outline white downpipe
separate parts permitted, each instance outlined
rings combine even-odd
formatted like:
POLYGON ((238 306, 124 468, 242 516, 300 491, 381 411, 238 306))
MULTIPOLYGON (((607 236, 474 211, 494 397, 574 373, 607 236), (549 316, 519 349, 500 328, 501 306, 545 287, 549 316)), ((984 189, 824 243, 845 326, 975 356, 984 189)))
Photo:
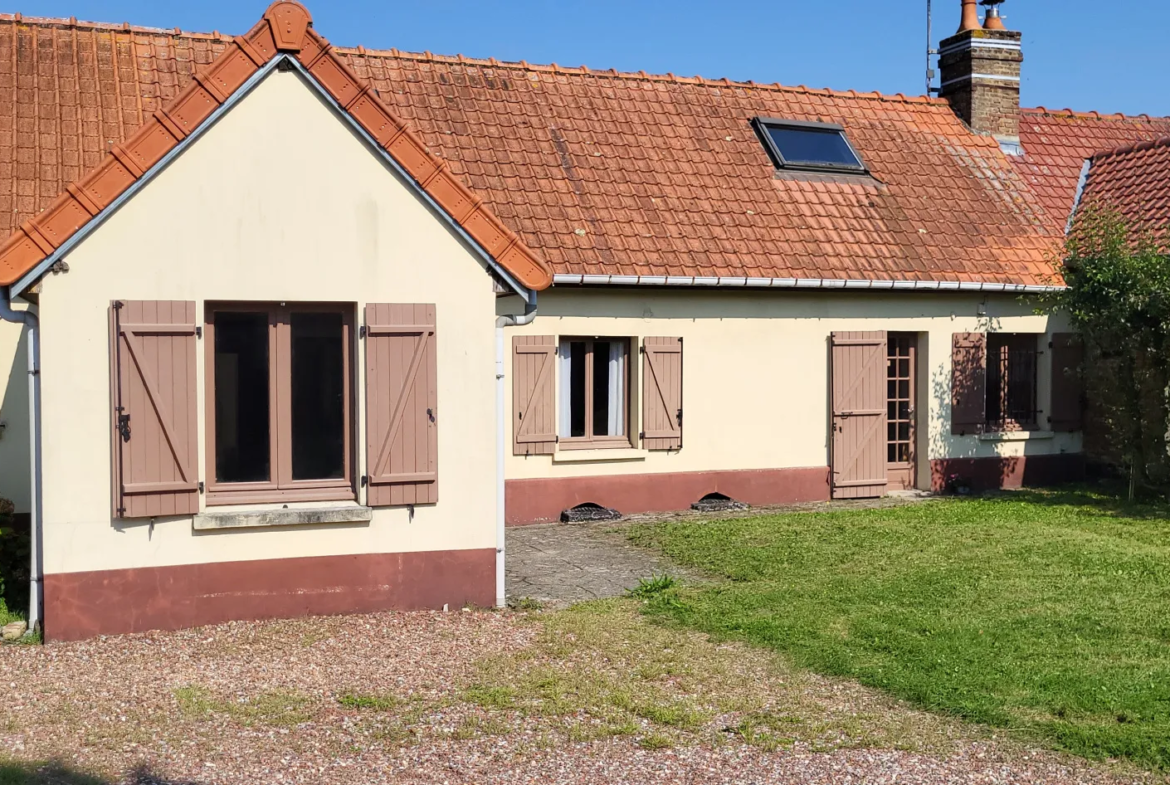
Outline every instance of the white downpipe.
POLYGON ((536 294, 532 293, 532 302, 526 303, 524 314, 500 316, 496 321, 496 418, 497 422, 496 467, 497 492, 496 507, 496 606, 502 608, 506 606, 505 572, 506 562, 505 532, 506 528, 505 481, 505 467, 508 418, 506 414, 505 397, 505 327, 528 325, 536 316, 536 294))
POLYGON ((0 299, 0 320, 24 325, 26 332, 26 346, 29 404, 30 450, 30 600, 28 620, 29 630, 36 630, 41 621, 41 510, 42 506, 41 487, 41 467, 40 386, 39 319, 31 310, 13 310, 11 306, 11 288, 5 288, 0 299))

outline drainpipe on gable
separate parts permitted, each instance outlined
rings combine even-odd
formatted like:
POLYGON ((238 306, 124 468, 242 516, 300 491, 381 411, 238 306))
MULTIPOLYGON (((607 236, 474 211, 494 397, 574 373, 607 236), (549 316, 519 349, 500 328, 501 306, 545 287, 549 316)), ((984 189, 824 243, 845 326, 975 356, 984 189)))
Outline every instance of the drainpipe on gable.
POLYGON ((0 298, 0 320, 24 325, 26 329, 26 342, 29 406, 30 448, 30 546, 30 602, 28 620, 29 630, 36 630, 41 621, 41 540, 40 531, 41 509, 40 410, 40 392, 39 319, 31 310, 13 310, 11 302, 11 287, 5 287, 0 298))
POLYGON ((505 571, 505 530, 506 526, 505 485, 505 468, 507 421, 505 402, 505 341, 504 328, 527 325, 535 319, 537 308, 536 293, 532 292, 530 301, 526 302, 523 314, 498 316, 496 320, 496 387, 497 433, 496 473, 497 487, 496 516, 496 606, 502 608, 506 606, 505 571))

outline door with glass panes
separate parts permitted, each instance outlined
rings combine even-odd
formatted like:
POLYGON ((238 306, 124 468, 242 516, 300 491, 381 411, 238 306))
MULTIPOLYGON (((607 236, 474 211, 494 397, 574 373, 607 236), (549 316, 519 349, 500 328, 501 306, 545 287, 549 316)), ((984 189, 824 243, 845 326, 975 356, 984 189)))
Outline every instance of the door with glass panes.
POLYGON ((889 490, 900 490, 916 488, 916 394, 917 334, 890 332, 887 338, 887 478, 889 490))

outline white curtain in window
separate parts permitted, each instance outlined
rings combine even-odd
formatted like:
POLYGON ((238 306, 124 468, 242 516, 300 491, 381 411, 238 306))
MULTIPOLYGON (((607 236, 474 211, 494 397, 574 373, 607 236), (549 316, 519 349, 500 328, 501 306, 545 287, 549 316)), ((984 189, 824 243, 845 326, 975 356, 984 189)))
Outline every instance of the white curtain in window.
POLYGON ((571 403, 572 379, 571 343, 563 340, 559 345, 558 355, 559 359, 559 385, 558 389, 559 431, 560 437, 567 438, 571 436, 571 424, 572 420, 571 403))
POLYGON ((625 346, 617 340, 609 343, 609 379, 608 402, 608 426, 607 433, 611 436, 623 436, 625 423, 625 393, 624 389, 625 377, 624 365, 625 361, 625 346))

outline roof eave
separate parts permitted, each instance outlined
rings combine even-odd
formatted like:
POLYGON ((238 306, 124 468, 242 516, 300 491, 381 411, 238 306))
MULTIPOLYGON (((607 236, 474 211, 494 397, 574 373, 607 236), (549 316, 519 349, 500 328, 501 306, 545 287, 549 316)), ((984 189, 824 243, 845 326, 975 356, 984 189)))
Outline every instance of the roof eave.
POLYGON ((641 286, 715 288, 840 289, 938 291, 1025 293, 1039 294, 1062 291, 1067 287, 1056 285, 1017 284, 993 282, 835 279, 812 278, 722 277, 717 278, 703 277, 558 274, 553 275, 553 285, 606 286, 641 286))

